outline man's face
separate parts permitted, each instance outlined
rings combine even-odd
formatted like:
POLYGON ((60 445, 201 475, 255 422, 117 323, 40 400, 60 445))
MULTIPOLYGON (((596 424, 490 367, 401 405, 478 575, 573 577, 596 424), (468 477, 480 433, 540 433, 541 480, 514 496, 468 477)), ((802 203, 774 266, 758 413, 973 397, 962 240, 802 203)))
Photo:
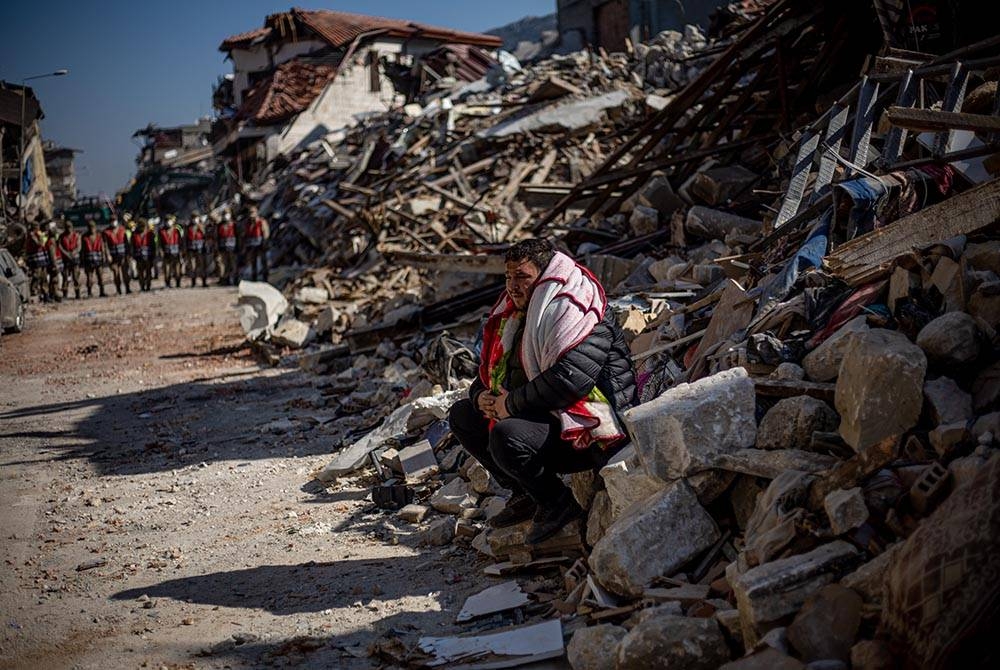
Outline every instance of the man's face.
POLYGON ((516 308, 522 310, 526 308, 530 299, 534 285, 541 273, 540 269, 530 260, 508 261, 506 265, 506 288, 516 308))

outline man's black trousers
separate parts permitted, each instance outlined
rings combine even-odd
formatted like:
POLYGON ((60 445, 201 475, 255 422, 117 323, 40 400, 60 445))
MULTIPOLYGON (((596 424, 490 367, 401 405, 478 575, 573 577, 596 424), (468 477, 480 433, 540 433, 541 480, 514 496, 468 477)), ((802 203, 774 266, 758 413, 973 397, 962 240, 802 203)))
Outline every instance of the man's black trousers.
POLYGON ((480 462, 494 477, 500 485, 511 490, 515 495, 527 493, 541 506, 553 506, 570 492, 558 475, 589 470, 602 467, 613 454, 593 445, 585 450, 578 450, 560 437, 561 431, 559 421, 553 414, 545 413, 526 418, 520 417, 501 420, 490 431, 488 420, 470 399, 463 399, 452 406, 449 413, 450 428, 464 448, 480 462))

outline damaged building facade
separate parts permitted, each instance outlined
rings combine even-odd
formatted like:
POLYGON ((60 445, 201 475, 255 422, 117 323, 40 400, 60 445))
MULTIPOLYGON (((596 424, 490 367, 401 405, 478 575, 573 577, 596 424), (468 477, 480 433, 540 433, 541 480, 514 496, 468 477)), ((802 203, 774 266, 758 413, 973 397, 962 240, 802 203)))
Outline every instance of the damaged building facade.
POLYGON ((45 116, 40 103, 31 87, 0 81, 0 145, 2 149, 2 172, 0 176, 0 205, 5 219, 16 220, 33 220, 38 217, 47 218, 53 215, 53 200, 45 165, 45 157, 39 122, 45 116))
POLYGON ((458 31, 418 23, 325 10, 313 11, 295 9, 267 17, 264 27, 227 38, 219 47, 233 63, 233 74, 222 79, 212 98, 221 119, 213 133, 215 154, 226 159, 238 178, 248 180, 263 165, 314 140, 356 123, 360 118, 387 110, 407 100, 411 78, 457 76, 467 80, 480 77, 493 60, 486 50, 498 48, 502 41, 495 36, 458 31), (442 67, 437 72, 419 61, 440 50, 442 67), (472 70, 461 65, 472 61, 472 70))

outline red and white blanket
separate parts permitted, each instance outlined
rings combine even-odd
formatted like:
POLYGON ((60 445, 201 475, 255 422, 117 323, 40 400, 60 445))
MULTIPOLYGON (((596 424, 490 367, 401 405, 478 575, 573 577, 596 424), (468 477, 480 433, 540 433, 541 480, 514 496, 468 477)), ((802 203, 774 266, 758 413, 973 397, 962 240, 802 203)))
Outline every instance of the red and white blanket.
MULTIPOLYGON (((601 285, 591 272, 563 253, 558 251, 539 277, 525 311, 518 311, 505 290, 491 311, 485 327, 479 375, 486 388, 495 393, 499 391, 506 376, 507 360, 510 355, 518 355, 529 381, 552 366, 568 351, 583 341, 603 318, 608 303, 601 285), (513 341, 524 319, 524 328, 519 349, 512 353, 513 341)), ((588 395, 567 408, 554 412, 561 421, 563 439, 572 443, 575 448, 584 449, 594 442, 609 446, 625 438, 625 432, 607 398, 595 387, 588 395)))

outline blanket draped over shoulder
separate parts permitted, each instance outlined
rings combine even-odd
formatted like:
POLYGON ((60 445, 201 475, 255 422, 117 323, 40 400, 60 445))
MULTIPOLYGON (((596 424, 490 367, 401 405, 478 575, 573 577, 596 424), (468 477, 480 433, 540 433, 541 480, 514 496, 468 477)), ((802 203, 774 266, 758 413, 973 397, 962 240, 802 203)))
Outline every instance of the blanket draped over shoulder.
MULTIPOLYGON (((563 355, 587 338, 604 316, 608 301, 600 284, 591 272, 563 253, 558 251, 538 279, 526 310, 518 310, 505 290, 491 311, 484 329, 483 346, 479 372, 480 379, 489 391, 496 393, 501 390, 507 375, 507 364, 510 356, 518 355, 529 382, 556 364, 563 355), (523 332, 519 347, 514 351, 514 339, 523 324, 523 332)), ((595 442, 606 448, 626 437, 610 402, 595 385, 587 396, 564 408, 553 412, 560 419, 563 439, 583 450, 595 442)))

